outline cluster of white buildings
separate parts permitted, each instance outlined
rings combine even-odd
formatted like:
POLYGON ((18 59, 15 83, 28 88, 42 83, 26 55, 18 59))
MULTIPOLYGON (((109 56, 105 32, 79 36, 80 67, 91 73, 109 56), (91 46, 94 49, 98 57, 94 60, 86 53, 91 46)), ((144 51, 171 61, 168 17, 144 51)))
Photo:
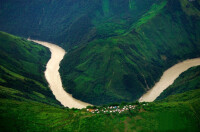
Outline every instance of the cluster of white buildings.
POLYGON ((95 109, 87 109, 88 112, 95 113, 106 113, 104 114, 109 113, 121 113, 126 111, 135 109, 136 107, 136 105, 126 105, 122 107, 118 106, 112 106, 100 108, 98 109, 99 108, 95 109))

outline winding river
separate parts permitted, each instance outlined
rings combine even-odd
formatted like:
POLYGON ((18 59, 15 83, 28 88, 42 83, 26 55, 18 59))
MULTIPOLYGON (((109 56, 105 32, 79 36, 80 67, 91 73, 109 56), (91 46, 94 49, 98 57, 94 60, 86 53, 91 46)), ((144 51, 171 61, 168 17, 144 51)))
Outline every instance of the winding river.
POLYGON ((48 48, 51 52, 51 57, 46 66, 45 77, 47 81, 49 84, 49 86, 55 96, 55 97, 60 103, 66 107, 66 106, 70 108, 80 108, 78 109, 84 108, 90 104, 83 102, 72 97, 72 95, 66 92, 63 87, 59 71, 60 65, 60 63, 66 53, 65 50, 58 46, 54 44, 46 42, 35 40, 28 39, 34 42, 44 46, 48 48))
MULTIPOLYGON (((58 101, 60 101, 62 105, 66 106, 70 108, 84 108, 90 104, 83 102, 72 97, 72 95, 66 92, 63 87, 59 71, 60 66, 59 66, 61 61, 66 53, 65 50, 58 46, 57 45, 46 42, 35 40, 30 40, 44 46, 50 49, 51 53, 51 57, 46 66, 45 76, 50 88, 58 101)), ((145 93, 139 100, 139 102, 151 102, 155 100, 164 90, 172 84, 173 84, 174 80, 179 77, 180 74, 192 67, 200 65, 200 58, 196 58, 194 59, 190 59, 179 63, 173 66, 164 72, 161 78, 155 85, 155 86, 145 93)))
POLYGON ((194 59, 190 59, 179 63, 173 66, 164 72, 160 80, 156 83, 154 87, 152 88, 145 94, 139 99, 139 102, 153 102, 165 89, 171 85, 172 85, 175 80, 176 79, 178 78, 180 74, 192 67, 200 65, 200 58, 196 58, 194 59))

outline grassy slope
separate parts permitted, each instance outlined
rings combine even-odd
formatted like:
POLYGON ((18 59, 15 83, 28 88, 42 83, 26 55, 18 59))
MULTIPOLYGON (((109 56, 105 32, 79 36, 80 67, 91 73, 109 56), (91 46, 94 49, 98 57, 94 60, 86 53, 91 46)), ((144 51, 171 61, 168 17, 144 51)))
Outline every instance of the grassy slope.
POLYGON ((8 34, 4 32, 0 32, 0 63, 1 61, 0 68, 0 98, 9 99, 13 99, 22 100, 26 99, 35 100, 39 102, 42 102, 50 104, 59 104, 55 99, 54 95, 52 93, 48 87, 43 73, 45 69, 45 66, 47 62, 50 57, 50 55, 49 51, 41 46, 38 45, 21 38, 8 34))
POLYGON ((85 109, 79 110, 68 109, 64 109, 28 100, 23 102, 21 101, 5 99, 0 99, 0 109, 1 113, 0 128, 1 131, 41 131, 97 131, 160 131, 198 131, 200 127, 199 125, 200 121, 199 105, 200 99, 200 89, 172 96, 161 102, 150 103, 144 106, 143 104, 138 105, 136 110, 120 114, 96 114, 88 113, 85 109))
MULTIPOLYGON (((121 35, 102 39, 97 39, 85 45, 83 45, 70 51, 65 57, 61 65, 61 74, 64 86, 68 92, 72 93, 74 97, 75 97, 93 104, 103 104, 113 102, 130 101, 138 99, 149 87, 152 87, 159 78, 164 70, 181 60, 200 56, 199 47, 200 35, 199 22, 200 16, 198 7, 196 7, 197 3, 189 2, 186 0, 182 1, 176 0, 163 0, 153 5, 150 10, 143 15, 138 21, 132 23, 131 28, 121 35)), ((113 31, 117 31, 116 27, 113 31)))
POLYGON ((200 66, 192 68, 191 68, 187 71, 181 74, 179 78, 175 80, 175 82, 164 91, 163 92, 157 99, 163 99, 169 96, 169 95, 173 95, 179 93, 183 93, 183 92, 195 89, 198 89, 200 86, 200 66))

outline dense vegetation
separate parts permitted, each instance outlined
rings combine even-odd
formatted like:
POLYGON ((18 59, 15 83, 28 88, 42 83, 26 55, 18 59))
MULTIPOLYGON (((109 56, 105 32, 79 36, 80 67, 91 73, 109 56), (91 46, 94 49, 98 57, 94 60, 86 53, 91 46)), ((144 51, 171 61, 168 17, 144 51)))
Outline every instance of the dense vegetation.
POLYGON ((0 99, 26 100, 34 100, 39 102, 43 102, 49 104, 55 105, 59 105, 51 91, 48 87, 47 83, 44 77, 44 74, 45 66, 47 62, 50 57, 50 52, 46 49, 39 45, 21 38, 8 34, 4 32, 0 32, 0 88, 0 99))
MULTIPOLYGON (((199 131, 200 127, 200 112, 200 104, 199 106, 200 98, 200 89, 191 91, 183 93, 185 94, 175 95, 168 98, 164 101, 160 102, 150 103, 147 105, 138 104, 137 109, 133 111, 128 111, 124 113, 118 114, 113 113, 111 114, 95 114, 87 112, 86 113, 86 109, 79 110, 73 109, 64 109, 40 103, 32 101, 24 101, 24 102, 15 100, 5 99, 0 99, 0 109, 1 113, 0 128, 1 131, 70 131, 93 131, 97 132, 108 131, 159 131, 199 131)), ((123 106, 124 104, 120 104, 123 106)))
MULTIPOLYGON (((174 86, 180 85, 179 81, 185 81, 182 85, 182 89, 186 88, 188 84, 192 84, 189 89, 195 89, 168 97, 163 100, 152 103, 133 103, 111 104, 116 105, 122 106, 133 104, 137 107, 133 110, 129 110, 125 112, 119 113, 94 114, 86 111, 86 109, 80 109, 82 110, 64 108, 56 104, 58 104, 47 87, 43 76, 44 66, 49 58, 49 51, 42 47, 32 42, 26 41, 25 39, 13 36, 4 32, 0 32, 0 43, 1 49, 0 53, 1 57, 0 91, 0 131, 96 131, 154 131, 199 131, 200 127, 200 102, 200 87, 198 87, 199 71, 199 67, 192 68, 188 71, 182 74, 176 81, 174 86), (28 70, 24 68, 32 68, 28 70)), ((93 107, 103 108, 110 105, 104 105, 102 106, 95 106, 93 107)), ((180 86, 177 90, 181 88, 180 86)))
POLYGON ((90 0, 34 0, 30 1, 24 0, 1 0, 0 11, 0 30, 19 35, 25 37, 29 37, 36 39, 44 40, 54 42, 58 44, 61 44, 64 48, 68 49, 80 44, 83 44, 96 38, 105 38, 110 36, 114 36, 125 32, 125 30, 128 30, 132 23, 136 21, 138 17, 144 14, 156 0, 90 0))
MULTIPOLYGON (((142 16, 138 17, 137 21, 132 23, 132 26, 130 27, 121 34, 116 35, 94 40, 86 44, 73 49, 66 55, 61 65, 61 73, 64 86, 68 92, 72 93, 74 97, 93 104, 102 104, 114 102, 131 101, 138 99, 144 92, 153 86, 155 82, 159 79, 163 71, 179 61, 189 58, 192 58, 200 56, 200 48, 199 44, 200 40, 200 13, 198 1, 190 2, 187 0, 162 0, 154 3, 142 16)), ((106 27, 107 30, 112 31, 117 31, 119 28, 110 29, 106 27)), ((127 19, 121 19, 125 21, 127 19)), ((103 32, 105 30, 101 28, 103 32)))
POLYGON ((180 77, 176 79, 174 83, 161 93, 161 95, 156 99, 158 100, 163 99, 169 96, 169 95, 173 95, 179 93, 183 93, 187 91, 200 88, 200 66, 196 67, 191 68, 187 71, 183 73, 179 76, 180 77))
MULTIPOLYGON (((43 78, 39 71, 43 71, 43 69, 38 68, 46 63, 49 54, 47 50, 38 45, 18 37, 13 36, 3 32, 0 32, 0 42, 1 56, 5 56, 1 60, 1 69, 0 80, 1 84, 0 89, 0 131, 74 131, 96 131, 94 132, 111 131, 199 131, 200 127, 200 104, 200 89, 198 89, 171 96, 162 101, 151 103, 133 103, 111 104, 114 105, 120 105, 121 107, 132 104, 136 105, 136 109, 127 111, 120 114, 116 113, 94 114, 86 111, 86 109, 73 109, 63 108, 55 104, 56 102, 52 97, 46 94, 50 94, 49 90, 47 89, 43 79, 39 80, 33 80, 34 76, 38 76, 38 78, 43 78), (29 62, 35 67, 39 69, 32 73, 31 70, 27 71, 23 69, 28 67, 23 62, 29 62), (16 65, 20 63, 21 67, 14 67, 13 64, 16 65), (21 59, 15 60, 13 54, 21 59), (17 55, 14 51, 19 51, 17 55), (39 55, 40 52, 46 54, 39 55), (29 72, 23 76, 24 72, 29 72), (31 51, 27 50, 30 48, 32 49, 31 51), (11 71, 13 67, 15 71, 11 71), (29 74, 29 78, 25 76, 29 74), (15 83, 19 84, 19 88, 15 83), (24 56, 26 52, 28 55, 24 56)), ((186 74, 190 77, 196 75, 199 67, 190 69, 186 74)), ((95 107, 103 108, 110 105, 104 105, 102 106, 93 106, 95 107)), ((192 80, 188 79, 189 83, 192 80)), ((181 75, 180 79, 182 79, 181 75)))

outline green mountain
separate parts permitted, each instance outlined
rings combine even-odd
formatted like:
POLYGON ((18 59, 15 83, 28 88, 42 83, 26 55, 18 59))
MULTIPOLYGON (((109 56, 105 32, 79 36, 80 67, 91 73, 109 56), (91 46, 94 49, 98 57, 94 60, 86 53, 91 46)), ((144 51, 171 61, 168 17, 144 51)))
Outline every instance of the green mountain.
POLYGON ((199 67, 192 68, 181 75, 169 89, 165 90, 161 97, 163 99, 150 103, 142 103, 134 102, 158 80, 163 71, 179 61, 186 59, 200 56, 199 48, 200 32, 200 2, 197 0, 193 1, 183 0, 86 0, 35 0, 31 1, 19 0, 2 0, 0 6, 0 30, 6 31, 21 36, 51 41, 59 44, 69 51, 62 62, 60 71, 62 76, 63 84, 67 91, 73 94, 74 97, 95 104, 104 104, 99 106, 87 107, 93 109, 104 109, 110 106, 119 106, 122 108, 127 105, 136 105, 135 109, 129 109, 121 114, 108 112, 109 113, 91 113, 84 109, 70 109, 62 107, 52 94, 44 77, 45 65, 50 57, 50 53, 46 48, 22 38, 14 36, 4 32, 0 32, 0 131, 101 131, 199 131, 200 127, 200 104, 199 67), (120 102, 108 105, 107 103, 120 102), (127 103, 119 103, 123 101, 127 103))
MULTIPOLYGON (((70 109, 61 107, 52 95, 48 88, 43 76, 44 66, 49 58, 49 51, 41 46, 32 42, 30 42, 22 38, 18 37, 2 32, 0 32, 0 44, 1 48, 0 57, 1 61, 0 88, 0 131, 69 131, 67 132, 76 131, 106 132, 115 131, 193 131, 199 131, 200 127, 200 104, 200 87, 196 88, 195 84, 190 86, 195 88, 189 88, 194 89, 180 94, 176 94, 168 97, 163 100, 150 103, 139 103, 137 102, 133 103, 111 104, 120 106, 122 108, 126 105, 134 105, 137 107, 133 110, 128 110, 120 114, 118 113, 93 113, 87 112, 85 108, 80 110, 76 109, 70 109), (30 67, 32 69, 25 70, 30 67)), ((182 74, 177 80, 184 80, 186 81, 182 86, 183 88, 187 87, 187 83, 191 83, 192 78, 196 79, 198 76, 199 67, 195 67, 182 74), (189 80, 184 79, 188 75, 189 80)), ((94 106, 94 108, 103 109, 107 108, 110 105, 105 105, 101 106, 94 106)))
POLYGON ((97 38, 105 38, 111 36, 115 36, 123 33, 131 27, 132 23, 136 21, 140 17, 150 8, 153 3, 158 2, 154 0, 92 0, 35 0, 27 2, 26 0, 16 0, 16 3, 12 0, 2 0, 0 8, 0 30, 4 31, 21 36, 25 37, 29 37, 37 39, 49 41, 54 42, 61 45, 67 49, 74 47, 74 46, 86 43, 97 38))
POLYGON ((4 31, 24 37, 30 37, 36 39, 44 40, 56 43, 69 51, 62 62, 60 71, 62 76, 63 84, 66 90, 71 93, 74 97, 93 104, 102 104, 114 102, 131 101, 137 100, 140 96, 153 86, 160 77, 163 71, 179 61, 200 56, 199 48, 200 34, 200 2, 197 0, 192 1, 184 0, 75 0, 35 0, 27 2, 26 0, 20 0, 15 3, 11 0, 3 0, 0 9, 0 30, 4 31))
MULTIPOLYGON (((179 61, 200 56, 200 48, 199 44, 200 40, 200 10, 199 1, 195 1, 191 2, 187 0, 160 0, 162 1, 157 1, 142 15, 123 33, 117 35, 94 40, 88 43, 72 49, 67 54, 61 64, 61 73, 64 86, 68 92, 72 93, 74 97, 93 104, 104 104, 113 102, 132 101, 137 99, 157 82, 161 76, 162 72, 179 61)), ((106 29, 100 28, 104 31, 110 30, 107 26, 106 29)), ((117 28, 110 31, 115 31, 120 28, 117 28)))
POLYGON ((0 32, 0 88, 0 96, 1 100, 11 100, 26 101, 30 100, 58 106, 60 104, 55 98, 51 91, 48 87, 47 83, 44 77, 45 66, 50 57, 50 52, 46 49, 39 45, 28 41, 22 38, 11 35, 4 32, 0 32))
POLYGON ((156 99, 158 100, 163 99, 169 96, 170 95, 178 94, 179 93, 183 93, 190 90, 198 89, 200 86, 200 66, 198 66, 196 67, 190 68, 190 69, 180 75, 179 78, 176 79, 174 83, 161 93, 161 95, 156 99))

